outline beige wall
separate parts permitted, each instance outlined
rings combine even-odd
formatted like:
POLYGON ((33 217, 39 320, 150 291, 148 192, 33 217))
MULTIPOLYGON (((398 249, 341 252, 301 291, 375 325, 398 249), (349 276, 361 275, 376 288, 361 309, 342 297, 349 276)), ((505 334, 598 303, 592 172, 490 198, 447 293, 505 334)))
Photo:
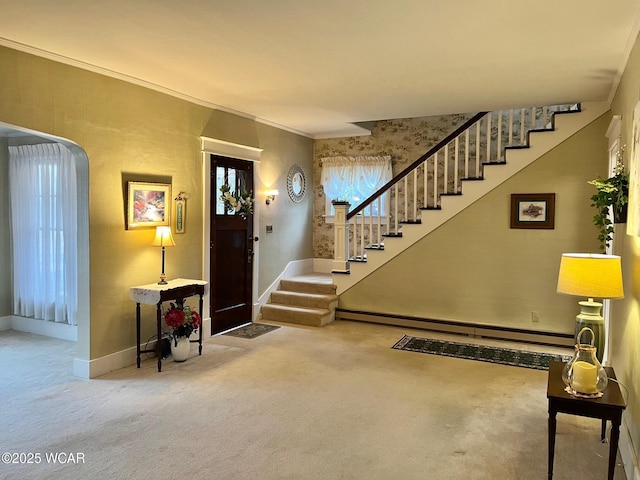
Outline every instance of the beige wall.
MULTIPOLYGON (((69 139, 84 149, 89 160, 90 319, 80 319, 79 338, 85 333, 90 340, 90 351, 85 358, 94 359, 135 345, 135 305, 129 298, 129 286, 156 282, 160 267, 160 250, 151 246, 154 230, 125 230, 126 179, 171 181, 174 193, 184 189, 188 197, 186 233, 175 237, 177 245, 167 251, 166 271, 169 277, 202 278, 202 243, 204 219, 200 136, 221 134, 232 141, 245 142, 264 149, 261 171, 268 171, 272 182, 283 183, 290 164, 298 163, 310 171, 312 163, 312 140, 242 118, 220 112, 128 83, 9 49, 0 47, 0 121, 69 139)), ((288 261, 310 257, 311 247, 310 233, 291 238, 285 251, 274 241, 261 243, 261 262, 258 268, 261 288, 277 276, 288 261)), ((311 207, 309 198, 300 208, 290 208, 283 197, 270 212, 273 224, 306 224, 311 207)), ((155 329, 150 321, 144 324, 143 339, 150 337, 155 329)))
MULTIPOLYGON (((619 380, 625 385, 629 395, 627 408, 622 419, 631 433, 636 459, 640 459, 640 237, 627 236, 623 226, 622 232, 617 232, 614 241, 614 253, 622 255, 623 276, 625 291, 625 299, 612 302, 612 314, 610 339, 612 362, 619 380)), ((633 111, 640 98, 640 42, 636 41, 617 92, 612 103, 611 110, 613 115, 622 115, 622 145, 627 145, 627 152, 631 151, 632 137, 633 111)), ((629 169, 630 155, 625 154, 624 162, 629 169)))
POLYGON ((340 308, 544 331, 573 333, 578 299, 556 294, 557 274, 561 253, 571 251, 598 252, 597 231, 591 222, 593 214, 589 199, 593 189, 586 181, 607 168, 607 142, 604 135, 610 119, 605 115, 588 126, 494 190, 341 296, 340 308), (556 225, 554 230, 524 230, 509 228, 510 193, 537 193, 554 192, 556 196, 556 225), (540 323, 531 322, 531 311, 539 311, 540 323))

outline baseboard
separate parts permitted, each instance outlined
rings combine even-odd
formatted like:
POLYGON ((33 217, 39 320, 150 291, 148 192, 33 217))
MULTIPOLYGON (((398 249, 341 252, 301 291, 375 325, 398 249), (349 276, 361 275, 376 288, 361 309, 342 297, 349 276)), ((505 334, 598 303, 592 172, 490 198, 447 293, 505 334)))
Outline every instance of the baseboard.
POLYGON ((12 329, 12 317, 10 316, 6 316, 4 317, 0 317, 0 331, 4 330, 8 330, 12 329))
POLYGON ((624 415, 623 420, 620 430, 619 451, 624 467, 625 475, 627 480, 640 480, 640 468, 637 456, 636 456, 629 429, 624 420, 624 415))
MULTIPOLYGON (((91 360, 86 360, 74 358, 73 371, 74 376, 85 379, 90 379, 102 376, 116 370, 137 364, 137 351, 136 347, 131 347, 120 351, 91 360)), ((211 322, 211 318, 204 318, 202 325, 203 339, 210 338, 211 322)), ((155 349, 156 343, 156 339, 140 345, 141 349, 150 350, 155 349)), ((148 359, 144 353, 141 356, 141 361, 151 360, 156 361, 155 357, 148 359)), ((198 339, 197 334, 193 334, 192 339, 198 339)))
POLYGON ((348 320, 397 326, 464 335, 472 337, 479 337, 565 347, 573 347, 575 343, 572 334, 563 334, 552 332, 544 332, 487 325, 479 325, 461 322, 413 317, 398 315, 373 312, 367 312, 338 309, 336 313, 336 320, 348 320))
POLYGON ((36 319, 17 316, 10 316, 11 320, 11 329, 24 332, 71 341, 77 341, 78 335, 78 327, 74 325, 63 324, 50 321, 45 321, 36 319))

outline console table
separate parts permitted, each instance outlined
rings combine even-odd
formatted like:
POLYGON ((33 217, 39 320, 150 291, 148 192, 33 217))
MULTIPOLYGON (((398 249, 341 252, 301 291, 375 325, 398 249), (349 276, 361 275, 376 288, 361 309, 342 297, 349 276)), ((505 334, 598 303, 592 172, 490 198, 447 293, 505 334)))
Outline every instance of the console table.
MULTIPOLYGON (((549 418, 548 419, 548 478, 552 479, 553 471, 556 425, 556 413, 562 413, 602 419, 601 440, 605 441, 606 421, 611 421, 612 425, 610 440, 608 471, 608 479, 613 480, 618 446, 619 432, 623 410, 627 407, 617 383, 610 380, 601 398, 587 399, 574 397, 565 391, 565 385, 562 379, 562 373, 565 362, 550 362, 547 393, 549 418)), ((612 367, 604 367, 609 379, 615 379, 615 373, 612 367)))
MULTIPOLYGON (((140 353, 155 352, 157 357, 157 364, 158 372, 161 372, 162 364, 161 342, 162 334, 162 303, 168 301, 174 301, 181 300, 195 295, 199 295, 199 313, 201 318, 203 318, 203 298, 208 290, 208 282, 200 280, 182 279, 175 279, 167 282, 167 284, 161 285, 157 283, 133 287, 130 288, 130 298, 136 302, 136 337, 137 359, 137 367, 140 368, 141 362, 140 353), (155 350, 141 349, 141 334, 140 330, 141 304, 156 305, 156 318, 157 340, 155 350)), ((198 340, 190 340, 190 342, 199 344, 199 355, 201 355, 202 349, 202 324, 199 329, 199 336, 198 340)))

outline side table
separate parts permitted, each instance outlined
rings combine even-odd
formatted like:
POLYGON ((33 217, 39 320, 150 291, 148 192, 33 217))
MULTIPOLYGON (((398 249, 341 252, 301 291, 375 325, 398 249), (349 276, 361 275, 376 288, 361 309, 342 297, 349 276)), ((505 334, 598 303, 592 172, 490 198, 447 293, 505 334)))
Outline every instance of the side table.
MULTIPOLYGON (((156 283, 134 287, 130 288, 130 298, 136 302, 136 337, 137 367, 140 368, 141 361, 140 353, 155 352, 157 357, 157 364, 158 372, 161 372, 162 364, 161 342, 162 334, 162 303, 168 301, 173 301, 181 300, 195 295, 199 295, 199 312, 201 319, 203 312, 203 298, 208 290, 208 282, 200 280, 182 279, 175 279, 167 282, 167 284, 161 285, 156 283), (156 345, 154 350, 145 349, 143 351, 140 346, 141 342, 140 324, 141 312, 140 304, 156 305, 156 320, 157 340, 156 345)), ((199 344, 199 355, 201 355, 202 349, 202 324, 199 329, 199 336, 198 340, 190 340, 190 342, 199 344)))
MULTIPOLYGON (((602 397, 593 399, 575 398, 565 391, 565 385, 562 379, 562 373, 565 362, 550 362, 547 392, 549 417, 548 422, 548 479, 552 479, 553 471, 556 425, 556 413, 562 413, 602 419, 601 440, 605 441, 606 422, 611 420, 612 426, 610 440, 608 471, 608 479, 613 480, 618 446, 619 434, 623 411, 626 405, 617 382, 609 381, 602 397)), ((612 367, 604 367, 609 379, 615 379, 615 373, 612 367)))

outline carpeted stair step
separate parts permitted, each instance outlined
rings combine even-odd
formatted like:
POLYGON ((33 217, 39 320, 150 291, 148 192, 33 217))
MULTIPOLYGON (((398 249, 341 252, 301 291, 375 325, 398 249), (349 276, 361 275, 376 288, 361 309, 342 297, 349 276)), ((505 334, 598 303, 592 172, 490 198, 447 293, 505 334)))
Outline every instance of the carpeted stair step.
POLYGON ((281 322, 311 326, 323 326, 333 321, 334 317, 330 309, 300 307, 285 305, 275 303, 271 303, 263 306, 261 312, 263 321, 268 321, 281 322))
POLYGON ((334 294, 325 294, 305 293, 293 291, 280 290, 271 293, 271 303, 279 304, 302 307, 306 307, 326 309, 336 309, 339 297, 334 294))
POLYGON ((303 293, 336 295, 336 286, 331 283, 317 283, 290 279, 286 279, 280 281, 280 290, 303 293))

